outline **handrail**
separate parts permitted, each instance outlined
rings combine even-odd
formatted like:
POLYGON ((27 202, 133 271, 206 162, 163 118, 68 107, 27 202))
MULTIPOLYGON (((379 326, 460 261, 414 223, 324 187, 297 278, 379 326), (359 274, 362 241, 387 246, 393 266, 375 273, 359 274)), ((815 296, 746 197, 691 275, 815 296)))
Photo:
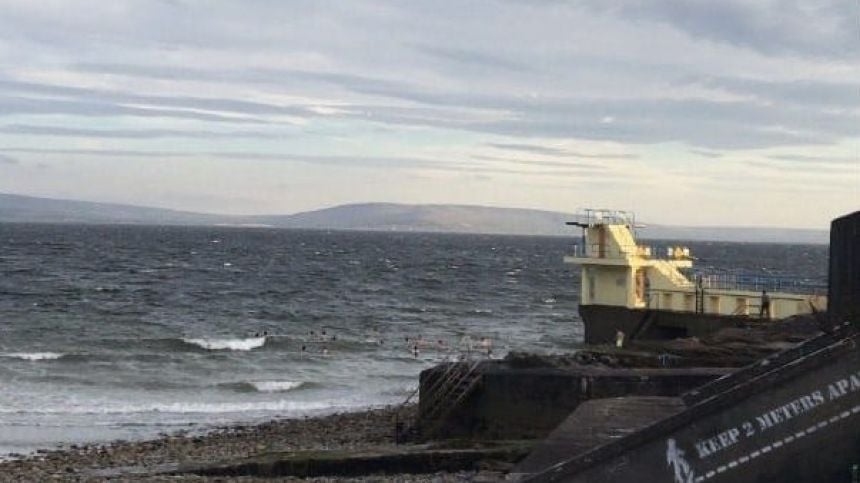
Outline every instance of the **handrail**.
POLYGON ((817 291, 823 291, 827 288, 823 283, 816 281, 809 281, 786 275, 781 276, 738 273, 715 273, 699 272, 698 275, 701 279, 702 287, 707 289, 728 290, 762 291, 804 294, 817 291))
POLYGON ((620 225, 635 226, 635 214, 629 211, 599 208, 585 208, 575 215, 577 222, 590 226, 600 224, 612 225, 610 224, 620 225))
MULTIPOLYGON (((406 398, 403 402, 398 405, 394 411, 395 437, 395 441, 399 441, 400 435, 398 434, 402 429, 400 426, 400 416, 406 406, 412 399, 416 395, 420 393, 421 388, 419 384, 406 398)), ((455 362, 451 362, 450 366, 446 368, 445 372, 439 376, 439 378, 431 387, 435 389, 440 383, 446 377, 455 369, 458 364, 455 362)), ((446 356, 443 362, 449 362, 448 360, 449 356, 446 356)))
POLYGON ((428 413, 434 412, 435 408, 451 394, 455 391, 457 386, 471 375, 481 362, 480 360, 476 360, 468 365, 456 364, 460 370, 454 372, 436 392, 430 394, 431 399, 428 403, 428 413), (465 371, 461 369, 465 367, 465 371))
POLYGON ((428 405, 426 412, 422 415, 421 419, 431 423, 430 428, 423 428, 422 433, 426 436, 432 433, 433 430, 440 425, 442 420, 455 409, 462 400, 470 394, 479 381, 480 377, 476 370, 481 364, 483 360, 477 359, 467 365, 463 364, 466 369, 459 372, 449 379, 428 405), (462 386, 465 382, 466 386, 462 386), (442 404, 447 401, 447 404, 442 404))
POLYGON ((636 244, 625 244, 621 245, 605 243, 601 249, 600 243, 593 243, 587 244, 573 243, 573 256, 579 258, 585 258, 624 259, 628 257, 639 257, 651 259, 668 261, 675 260, 688 260, 692 258, 688 247, 672 246, 658 247, 665 248, 666 258, 658 258, 663 251, 650 245, 636 244))
POLYGON ((442 374, 438 376, 434 382, 428 386, 427 391, 428 392, 427 396, 432 397, 440 387, 458 371, 460 367, 460 362, 454 361, 443 361, 448 363, 449 365, 442 374))
POLYGON ((664 260, 658 260, 653 266, 662 274, 671 280, 676 285, 687 287, 693 286, 693 283, 686 277, 675 269, 664 260))
POLYGON ((443 401, 455 391, 458 385, 471 375, 475 368, 480 364, 480 360, 477 360, 468 365, 466 370, 460 370, 453 374, 446 382, 433 396, 435 396, 431 401, 430 409, 427 411, 432 413, 435 408, 443 401))

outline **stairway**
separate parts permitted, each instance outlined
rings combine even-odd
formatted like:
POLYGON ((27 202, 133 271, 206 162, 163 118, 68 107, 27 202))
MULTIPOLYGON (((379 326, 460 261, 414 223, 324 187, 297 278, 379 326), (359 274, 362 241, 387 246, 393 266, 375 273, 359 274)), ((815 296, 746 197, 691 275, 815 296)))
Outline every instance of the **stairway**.
POLYGON ((417 422, 418 430, 423 438, 430 438, 440 429, 445 420, 472 392, 481 380, 481 372, 479 368, 483 361, 477 360, 450 363, 441 374, 422 391, 419 414, 417 422))

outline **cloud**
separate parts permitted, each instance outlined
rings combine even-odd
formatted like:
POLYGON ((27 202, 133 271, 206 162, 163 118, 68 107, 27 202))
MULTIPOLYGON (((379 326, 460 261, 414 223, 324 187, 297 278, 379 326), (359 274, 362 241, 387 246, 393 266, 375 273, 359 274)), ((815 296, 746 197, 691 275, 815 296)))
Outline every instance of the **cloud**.
POLYGON ((4 151, 23 154, 92 156, 117 158, 121 157, 138 158, 169 159, 182 159, 201 158, 222 159, 238 161, 263 161, 296 162, 323 165, 332 165, 358 167, 379 167, 399 169, 424 168, 438 168, 453 165, 449 162, 425 158, 410 157, 382 156, 317 155, 294 153, 272 153, 248 151, 176 151, 154 150, 112 149, 90 149, 78 148, 70 149, 13 147, 1 149, 4 151))
POLYGON ((777 154, 773 155, 768 155, 767 158, 774 160, 801 163, 820 163, 843 164, 849 165, 856 169, 860 169, 860 155, 850 156, 843 156, 837 155, 833 156, 823 155, 816 156, 784 154, 777 154))
POLYGON ((170 137, 207 139, 228 137, 233 138, 283 139, 286 134, 254 131, 220 131, 189 129, 91 129, 44 125, 12 124, 0 127, 0 133, 45 136, 85 137, 104 138, 141 139, 172 138, 170 137))
POLYGON ((19 164, 19 162, 16 158, 0 153, 0 164, 14 165, 19 164))
POLYGON ((520 105, 521 115, 509 119, 471 124, 467 128, 483 132, 513 136, 571 137, 639 144, 667 142, 682 142, 694 146, 716 149, 746 149, 786 145, 831 143, 854 136, 860 117, 849 112, 808 111, 785 106, 770 106, 738 101, 716 101, 700 99, 630 99, 623 101, 546 102, 536 106, 520 105), (599 123, 600 116, 610 114, 617 120, 609 125, 599 123))
POLYGON ((152 107, 139 107, 101 101, 85 100, 38 99, 0 95, 0 116, 25 115, 67 115, 91 117, 131 116, 141 118, 168 118, 200 121, 263 124, 271 123, 269 121, 233 115, 199 112, 187 110, 152 107))
MULTIPOLYGON (((415 89, 415 85, 401 81, 390 80, 376 76, 329 71, 314 71, 291 68, 259 68, 244 69, 200 68, 189 66, 151 65, 112 63, 79 63, 70 67, 76 71, 101 74, 174 81, 204 81, 210 83, 234 84, 239 83, 247 84, 308 89, 312 91, 325 92, 320 86, 334 86, 358 93, 387 95, 394 92, 415 89)), ((245 106, 271 108, 274 106, 240 101, 231 101, 232 107, 245 106)))
POLYGON ((606 171, 606 166, 597 164, 563 161, 551 161, 515 158, 474 154, 470 158, 481 161, 487 161, 495 163, 513 164, 533 166, 552 167, 561 167, 569 170, 586 171, 606 171))
POLYGON ((706 0, 622 0, 610 2, 592 0, 586 3, 595 10, 620 16, 631 21, 651 20, 664 23, 693 37, 750 49, 765 54, 791 54, 839 59, 859 58, 860 52, 856 48, 856 3, 842 0, 804 0, 787 2, 776 0, 725 0, 718 2, 706 0))
POLYGON ((689 151, 694 154, 704 157, 709 158, 719 158, 724 156, 724 154, 720 152, 710 150, 702 149, 690 149, 689 151))
POLYGON ((706 87, 724 90, 733 94, 752 97, 757 100, 813 108, 817 107, 847 109, 860 109, 860 97, 856 83, 811 80, 787 80, 783 81, 765 80, 736 77, 709 77, 692 82, 706 87))
MULTIPOLYGON (((782 172, 786 170, 802 173, 805 175, 824 174, 839 173, 852 173, 855 175, 860 175, 860 164, 853 165, 845 163, 825 161, 823 160, 817 161, 810 165, 807 161, 799 162, 787 162, 759 161, 755 160, 746 162, 750 166, 754 166, 782 172)), ((848 181, 849 183, 852 181, 842 179, 843 182, 848 181)), ((856 182, 860 182, 859 177, 856 182)))
MULTIPOLYGON (((267 180, 280 176, 322 186, 354 185, 351 169, 315 169, 303 165, 369 168, 362 174, 391 178, 379 196, 411 196, 403 186, 427 173, 427 183, 446 181, 431 188, 408 187, 426 198, 462 198, 499 195, 475 190, 465 180, 495 175, 536 177, 547 184, 553 172, 560 177, 589 176, 589 186, 574 196, 628 196, 628 192, 593 191, 605 178, 610 188, 619 171, 646 175, 671 164, 674 175, 700 179, 703 171, 721 173, 743 168, 802 181, 802 170, 779 166, 851 165, 850 154, 859 140, 860 106, 854 79, 860 76, 856 38, 856 4, 839 0, 779 2, 775 0, 636 0, 565 2, 554 0, 476 0, 467 6, 451 0, 428 3, 381 0, 355 0, 347 4, 314 1, 233 3, 88 1, 71 8, 46 3, 11 0, 0 19, 0 140, 5 152, 29 164, 47 157, 54 167, 68 156, 76 161, 116 158, 114 179, 134 191, 133 159, 170 159, 175 166, 229 171, 233 164, 261 170, 267 180), (831 160, 767 158, 774 153, 833 153, 831 160), (592 150, 590 141, 608 141, 613 149, 592 150), (466 176, 438 176, 437 170, 466 176)), ((512 196, 557 204, 573 202, 569 193, 551 197, 526 182, 512 196)), ((174 188, 200 189, 198 174, 183 173, 174 188)), ((38 182, 63 184, 68 193, 76 191, 71 180, 46 177, 38 182)), ((240 186, 239 176, 230 189, 256 190, 250 176, 240 186)), ((97 191, 81 172, 77 190, 97 191)), ((671 181, 654 175, 654 191, 671 181)), ((35 182, 9 176, 6 184, 35 182)), ((856 190, 841 197, 856 205, 856 190)), ((157 173, 159 163, 137 163, 157 173)))
POLYGON ((321 166, 336 166, 371 169, 378 168, 389 170, 426 170, 458 173, 507 174, 538 176, 576 176, 583 177, 622 176, 608 172, 606 166, 584 163, 557 162, 534 160, 515 160, 476 155, 470 158, 490 162, 490 164, 480 165, 454 160, 440 160, 428 158, 387 156, 313 155, 294 153, 272 153, 241 151, 177 151, 97 149, 8 148, 3 151, 24 154, 100 157, 113 158, 169 159, 220 159, 240 162, 263 161, 292 163, 296 162, 321 166), (509 165, 528 166, 532 169, 516 169, 509 165))
POLYGON ((279 115, 286 116, 315 116, 316 114, 303 106, 281 105, 226 98, 209 98, 205 97, 144 95, 107 89, 73 87, 42 83, 5 80, 0 79, 0 86, 5 94, 0 97, 0 105, 5 105, 8 114, 18 113, 100 115, 132 115, 146 117, 153 115, 209 121, 251 122, 263 123, 261 119, 249 116, 279 115), (10 93, 19 93, 15 97, 10 93))
POLYGON ((454 68, 484 69, 521 72, 531 69, 526 64, 516 61, 509 60, 497 55, 492 55, 473 50, 454 48, 450 48, 419 44, 414 46, 416 50, 424 54, 447 61, 451 61, 457 66, 454 68))
POLYGON ((574 151, 563 148, 540 145, 534 145, 514 143, 487 143, 488 146, 504 150, 518 151, 523 152, 548 156, 567 157, 603 159, 635 159, 639 157, 638 155, 626 153, 587 153, 579 151, 574 151))
POLYGON ((567 154, 564 149, 549 146, 521 144, 517 143, 489 143, 486 145, 498 149, 523 152, 548 156, 566 156, 567 154))
MULTIPOLYGON (((827 108, 851 92, 844 85, 829 83, 779 84, 775 90, 770 83, 724 78, 692 82, 766 96, 765 101, 799 97, 793 95, 798 89, 806 93, 805 99, 828 104, 821 108, 793 105, 791 101, 766 103, 759 100, 661 99, 631 98, 624 99, 528 98, 504 94, 433 91, 404 83, 377 81, 372 78, 326 74, 312 75, 347 90, 417 104, 412 106, 395 106, 383 104, 348 104, 324 114, 314 104, 279 104, 220 98, 142 95, 106 90, 9 81, 0 81, 6 92, 23 92, 20 96, 0 95, 0 115, 8 116, 17 114, 156 117, 215 122, 263 124, 290 124, 289 118, 337 118, 399 126, 422 126, 519 137, 577 138, 635 143, 683 142, 693 146, 717 149, 743 149, 787 145, 832 143, 855 135, 860 116, 856 111, 827 108), (50 96, 43 98, 23 97, 35 94, 50 96), (613 123, 600 122, 607 117, 612 117, 613 123)), ((508 143, 507 149, 530 149, 548 154, 553 148, 528 147, 525 143, 508 143)))

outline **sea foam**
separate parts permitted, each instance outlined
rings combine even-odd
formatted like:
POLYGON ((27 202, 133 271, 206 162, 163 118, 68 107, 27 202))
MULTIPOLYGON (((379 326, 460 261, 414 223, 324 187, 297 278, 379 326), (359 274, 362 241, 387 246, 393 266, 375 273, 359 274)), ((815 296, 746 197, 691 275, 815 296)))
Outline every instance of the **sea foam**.
POLYGON ((2 354, 2 357, 14 358, 19 359, 31 361, 48 360, 55 360, 61 358, 64 354, 60 353, 50 352, 35 352, 29 353, 23 352, 21 353, 10 353, 2 354))
POLYGON ((266 337, 253 337, 249 338, 224 339, 190 338, 182 338, 183 342, 197 346, 207 350, 220 350, 249 351, 261 347, 266 343, 266 337))
POLYGON ((273 380, 268 381, 261 381, 249 382, 258 392, 282 392, 297 389, 304 385, 304 382, 299 381, 273 380))
POLYGON ((68 414, 72 415, 89 414, 126 414, 149 413, 209 413, 213 414, 230 413, 263 412, 297 412, 345 409, 361 406, 339 405, 324 401, 297 401, 280 400, 276 401, 230 402, 209 403, 205 402, 169 402, 140 404, 102 401, 94 401, 90 404, 73 404, 53 407, 47 406, 31 409, 0 407, 0 414, 48 414, 55 415, 68 414))

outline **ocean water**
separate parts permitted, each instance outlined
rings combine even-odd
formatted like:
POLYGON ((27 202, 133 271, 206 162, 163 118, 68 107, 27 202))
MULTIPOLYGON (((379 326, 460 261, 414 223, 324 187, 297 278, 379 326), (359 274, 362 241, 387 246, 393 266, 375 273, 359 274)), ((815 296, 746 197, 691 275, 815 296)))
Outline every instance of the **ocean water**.
MULTIPOLYGON (((494 358, 513 350, 550 353, 574 351, 580 346, 582 327, 577 314, 578 270, 561 262, 576 239, 510 236, 340 232, 235 228, 0 224, 0 454, 18 453, 76 443, 146 438, 181 429, 199 431, 217 426, 399 403, 417 387, 418 372, 464 349, 466 340, 492 339, 494 358), (417 356, 407 338, 424 340, 417 356)), ((799 277, 821 285, 826 279, 827 246, 696 243, 690 244, 702 267, 799 277)))

